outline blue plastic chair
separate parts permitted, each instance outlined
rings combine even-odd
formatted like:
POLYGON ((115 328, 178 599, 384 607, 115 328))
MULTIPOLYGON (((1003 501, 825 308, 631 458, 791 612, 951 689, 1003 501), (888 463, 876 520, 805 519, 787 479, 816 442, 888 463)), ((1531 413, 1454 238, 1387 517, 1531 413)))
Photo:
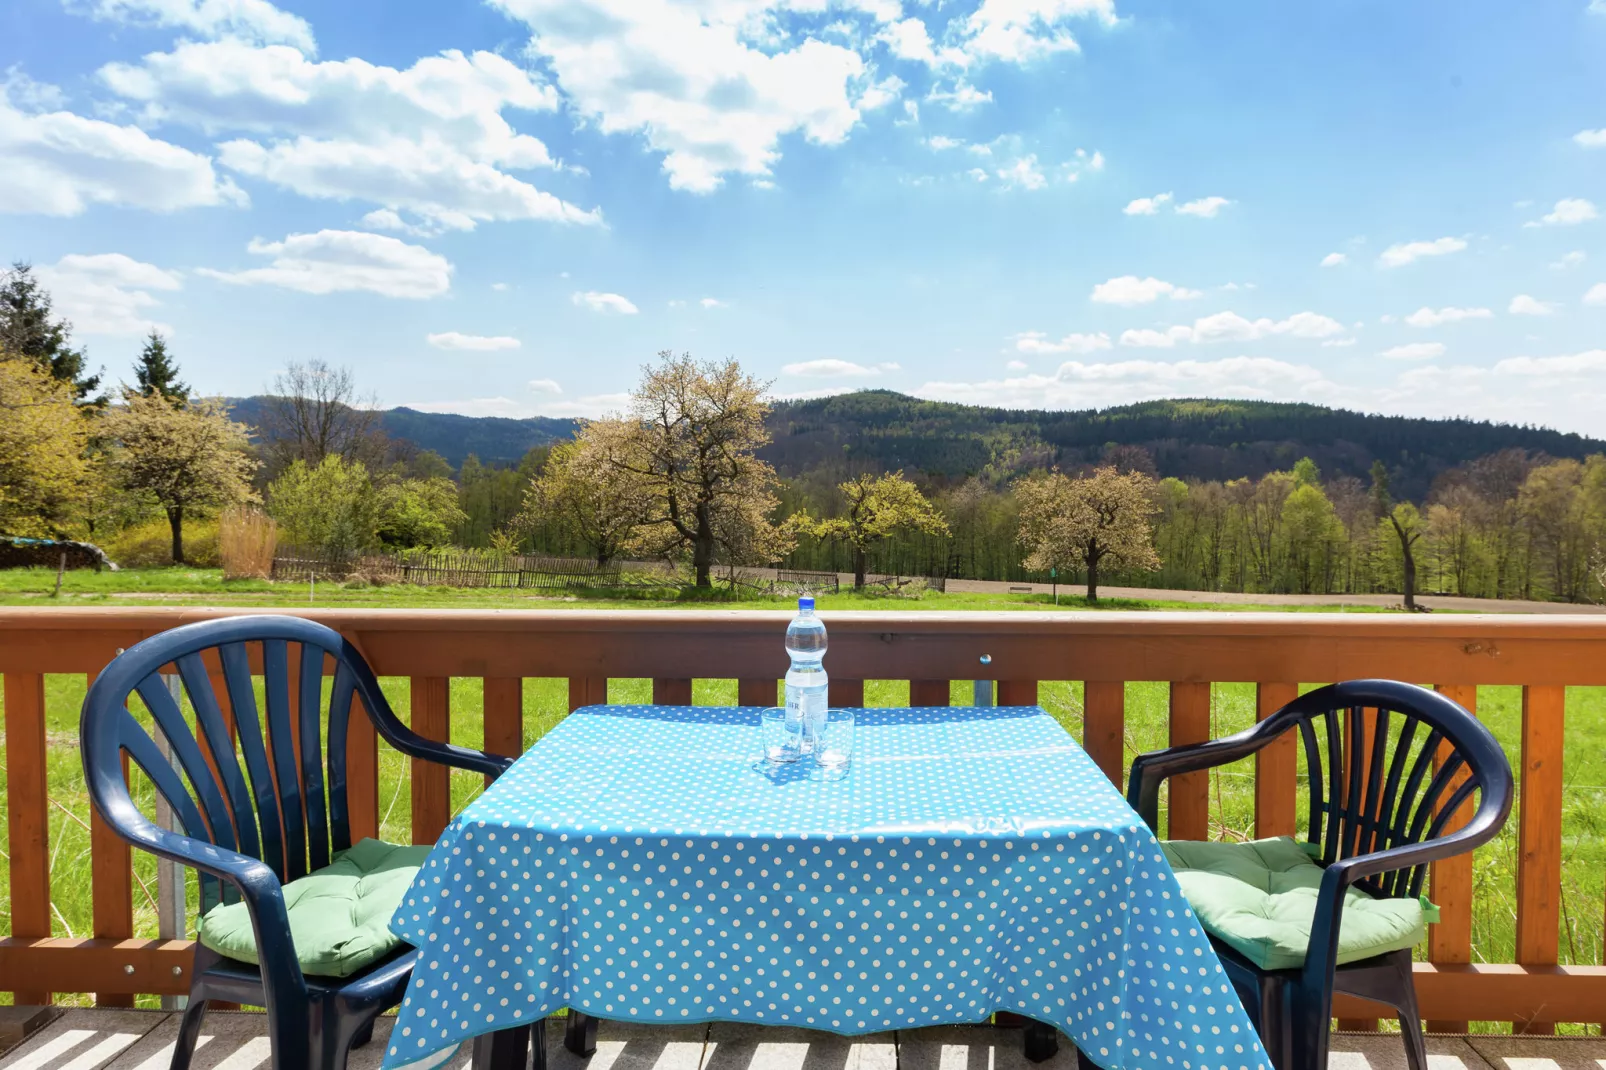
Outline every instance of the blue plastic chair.
POLYGON ((1410 1070, 1426 1070, 1427 1056, 1414 987, 1410 948, 1336 965, 1345 892, 1354 886, 1374 898, 1419 897, 1432 862, 1469 852, 1499 834, 1513 803, 1513 774, 1501 745, 1481 722, 1448 697, 1414 685, 1384 680, 1358 680, 1326 686, 1302 695, 1251 728, 1230 737, 1141 755, 1132 763, 1128 801, 1152 830, 1158 831, 1158 792, 1166 778, 1240 761, 1290 731, 1299 731, 1307 766, 1309 808, 1306 841, 1323 872, 1303 968, 1264 971, 1212 934, 1213 944, 1278 1070, 1326 1070, 1333 995, 1336 990, 1396 1007, 1410 1070), (1452 831, 1447 828, 1459 808, 1478 797, 1470 820, 1452 831), (1325 726, 1325 740, 1317 739, 1316 723, 1325 726), (1357 746, 1370 731, 1370 748, 1357 746))
POLYGON ((190 991, 171 1065, 176 1070, 188 1068, 209 999, 266 1007, 274 1067, 342 1069, 350 1049, 369 1040, 376 1016, 400 1002, 419 951, 405 946, 349 978, 304 976, 293 946, 281 885, 329 864, 332 853, 351 847, 346 775, 346 736, 355 695, 383 738, 406 755, 496 777, 514 760, 425 739, 398 721, 360 653, 336 632, 315 622, 284 616, 247 616, 189 624, 142 641, 115 658, 90 688, 81 715, 81 752, 90 799, 113 832, 132 845, 199 870, 202 913, 219 902, 245 901, 252 919, 260 967, 222 957, 197 943, 190 991), (172 808, 183 833, 160 829, 135 807, 122 772, 122 753, 140 767, 172 808), (221 665, 245 767, 243 773, 207 673, 206 653, 214 652, 221 665), (137 692, 165 736, 182 774, 175 770, 125 704, 137 692), (159 674, 162 669, 177 670, 202 731, 198 740, 159 674), (299 722, 292 724, 290 659, 300 658, 299 722), (327 710, 327 756, 323 752, 325 659, 333 659, 334 678, 327 710), (264 680, 265 716, 259 712, 251 677, 254 651, 264 680), (299 770, 293 741, 300 739, 299 770))

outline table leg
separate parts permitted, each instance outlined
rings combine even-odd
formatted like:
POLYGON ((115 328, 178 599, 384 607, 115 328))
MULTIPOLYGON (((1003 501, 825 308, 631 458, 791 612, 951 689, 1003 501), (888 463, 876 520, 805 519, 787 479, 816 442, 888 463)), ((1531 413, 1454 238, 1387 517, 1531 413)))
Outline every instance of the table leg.
POLYGON ((527 1070, 532 1064, 531 1047, 534 1051, 533 1070, 546 1070, 545 1021, 537 1021, 532 1025, 501 1030, 475 1038, 473 1045, 472 1070, 527 1070))
POLYGON ((565 1030, 564 1045, 569 1052, 582 1057, 589 1057, 595 1053, 598 1021, 595 1017, 573 1008, 570 1008, 565 1030))
POLYGON ((1027 1060, 1034 1063, 1046 1061, 1054 1056, 1058 1050, 1058 1032, 1055 1027, 1035 1020, 1027 1020, 1024 1029, 1024 1053, 1027 1060))

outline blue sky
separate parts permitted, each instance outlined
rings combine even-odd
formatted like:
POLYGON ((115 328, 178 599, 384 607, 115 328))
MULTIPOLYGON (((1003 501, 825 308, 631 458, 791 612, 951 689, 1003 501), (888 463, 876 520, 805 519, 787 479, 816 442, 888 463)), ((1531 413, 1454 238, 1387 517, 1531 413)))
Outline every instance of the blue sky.
POLYGON ((1171 395, 1297 399, 1383 412, 1476 416, 1606 435, 1606 1, 1291 4, 1277 0, 497 0, 487 2, 195 0, 11 0, 0 8, 0 257, 34 262, 96 362, 123 379, 146 330, 164 330, 197 390, 232 395, 260 392, 288 359, 348 364, 380 402, 479 414, 595 415, 617 406, 640 366, 662 348, 737 359, 787 397, 879 386, 946 400, 1078 409, 1171 395))

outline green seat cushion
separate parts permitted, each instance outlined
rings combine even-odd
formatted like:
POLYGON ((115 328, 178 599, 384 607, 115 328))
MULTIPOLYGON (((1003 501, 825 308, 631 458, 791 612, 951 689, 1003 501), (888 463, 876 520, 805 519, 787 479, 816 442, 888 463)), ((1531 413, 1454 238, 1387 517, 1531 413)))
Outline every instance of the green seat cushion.
MULTIPOLYGON (((1283 837, 1247 842, 1166 841, 1162 846, 1194 913, 1206 930, 1264 970, 1298 968, 1305 962, 1323 869, 1290 837, 1283 837)), ((1375 899, 1355 888, 1347 890, 1340 926, 1338 964, 1415 946, 1425 935, 1424 905, 1418 899, 1375 899)))
MULTIPOLYGON (((389 929, 389 921, 431 848, 427 845, 402 847, 367 837, 345 851, 337 852, 330 864, 282 886, 296 956, 304 974, 334 977, 348 977, 388 954, 401 942, 389 929)), ((255 964, 259 963, 253 927, 245 902, 218 904, 201 917, 197 934, 200 944, 228 958, 255 964)))

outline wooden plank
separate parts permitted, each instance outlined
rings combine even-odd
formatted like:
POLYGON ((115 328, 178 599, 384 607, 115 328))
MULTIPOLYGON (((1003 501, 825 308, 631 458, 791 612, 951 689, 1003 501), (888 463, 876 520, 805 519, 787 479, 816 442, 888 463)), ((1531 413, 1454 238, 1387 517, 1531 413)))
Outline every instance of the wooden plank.
MULTIPOLYGON (((1370 808, 1372 786, 1369 776, 1377 714, 1374 709, 1364 709, 1361 713, 1358 739, 1349 733, 1350 721, 1348 717, 1344 717, 1345 735, 1344 743, 1345 773, 1347 779, 1352 751, 1357 755, 1360 785, 1359 814, 1367 814, 1370 808)), ((1379 1028, 1379 1017, 1346 1017, 1340 1016, 1337 1021, 1339 1031, 1359 1033, 1376 1033, 1379 1028)), ((1357 855, 1371 852, 1371 835, 1363 829, 1355 827, 1353 850, 1344 853, 1357 855)), ((1344 782, 1347 793, 1348 782, 1344 782)))
MULTIPOLYGON (((1524 687, 1519 807, 1519 843, 1515 950, 1519 965, 1548 966, 1558 962, 1565 691, 1564 687, 1546 685, 1524 687)), ((1554 1033, 1554 1019, 1536 1019, 1523 1023, 1522 1032, 1554 1033)))
MULTIPOLYGON (((44 675, 12 672, 4 676, 5 754, 7 789, 10 912, 12 936, 29 939, 49 937, 51 932, 49 851, 48 838, 47 756, 44 675)), ((49 989, 31 986, 14 991, 14 1005, 42 1005, 52 1002, 49 989)), ((0 971, 0 976, 37 983, 30 973, 0 971)))
MULTIPOLYGON (((1168 839, 1206 840, 1209 832, 1209 771, 1200 771, 1171 778, 1169 782, 1168 839)), ((1207 682, 1173 681, 1170 686, 1169 723, 1169 743, 1173 746, 1206 741, 1210 735, 1211 685, 1207 682)))
MULTIPOLYGON (((492 677, 484 679, 483 714, 484 748, 488 753, 516 758, 523 754, 523 680, 516 677, 492 677)), ((486 774, 486 784, 490 784, 492 777, 486 774)))
POLYGON ((1083 747, 1095 763, 1117 787, 1124 790, 1125 776, 1124 717, 1125 683, 1121 681, 1089 680, 1084 683, 1084 706, 1083 747))
POLYGON ((773 707, 777 705, 778 688, 776 678, 739 678, 737 682, 738 686, 737 704, 743 706, 773 707))
MULTIPOLYGON (((1429 961, 1442 965, 1460 965, 1472 962, 1473 855, 1466 853, 1452 858, 1433 863, 1430 870, 1429 897, 1440 909, 1440 921, 1429 928, 1429 961)), ((1437 690, 1475 715, 1477 708, 1477 688, 1471 685, 1440 685, 1437 690)), ((1447 1019, 1430 1019, 1427 1024, 1429 1031, 1443 1033, 1465 1033, 1470 1020, 1460 1017, 1447 1019)), ((1474 811, 1470 802, 1462 806, 1445 831, 1450 832, 1464 825, 1474 811)), ((1434 767, 1450 754, 1450 746, 1442 744, 1434 767)), ((1450 790, 1466 779, 1464 772, 1455 779, 1450 790)))
POLYGON ((1012 679, 997 681, 997 691, 996 704, 1001 706, 1034 707, 1039 704, 1038 681, 1033 679, 1012 679))
MULTIPOLYGON (((415 757, 411 762, 411 796, 412 842, 416 844, 433 844, 448 824, 450 810, 450 787, 448 766, 415 757)), ((449 740, 449 679, 444 677, 414 677, 411 681, 411 728, 425 738, 441 741, 449 740)))
MULTIPOLYGON (((125 940, 133 937, 132 880, 131 850, 111 829, 92 805, 90 820, 93 936, 98 939, 125 940)), ((133 1007, 132 997, 117 989, 95 990, 96 1006, 133 1007)), ((122 760, 124 780, 128 780, 129 762, 125 753, 122 760)), ((112 659, 106 658, 101 667, 112 659)))
POLYGON ((654 677, 652 685, 653 693, 653 701, 654 705, 689 706, 692 702, 692 678, 669 677, 671 678, 654 677))
POLYGON ((865 706, 864 693, 864 680, 844 679, 831 675, 828 682, 828 701, 831 707, 846 708, 859 708, 865 706))
POLYGON ((119 1001, 117 1006, 131 1006, 135 994, 183 995, 189 991, 195 944, 187 940, 114 940, 57 938, 34 940, 12 938, 0 939, 0 977, 26 976, 57 991, 76 992, 92 987, 119 1001))
MULTIPOLYGON (((1257 753, 1255 765, 1255 792, 1256 836, 1262 838, 1295 835, 1298 801, 1297 762, 1298 730, 1286 733, 1257 753)), ((1298 684, 1262 682, 1257 685, 1257 720, 1264 720, 1298 696, 1298 684)))
POLYGON ((607 677, 570 677, 568 681, 569 705, 570 712, 585 706, 607 704, 607 677))
POLYGON ((910 706, 949 706, 951 694, 950 682, 945 679, 910 679, 910 706))
POLYGON ((376 728, 367 714, 361 697, 354 695, 347 731, 347 783, 350 832, 354 843, 366 837, 379 838, 380 826, 378 787, 378 740, 376 728))

